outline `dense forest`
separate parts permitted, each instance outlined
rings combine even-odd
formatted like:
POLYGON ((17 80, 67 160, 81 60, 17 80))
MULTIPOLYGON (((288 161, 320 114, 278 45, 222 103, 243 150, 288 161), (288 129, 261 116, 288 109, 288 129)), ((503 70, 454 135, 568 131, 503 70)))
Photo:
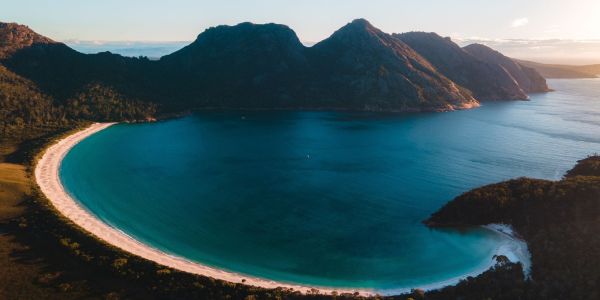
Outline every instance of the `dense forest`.
POLYGON ((62 109, 54 105, 52 98, 42 93, 32 82, 17 75, 11 72, 4 67, 0 65, 0 136, 5 136, 14 135, 26 128, 34 131, 37 127, 46 126, 58 126, 65 125, 65 121, 62 109))
POLYGON ((62 99, 43 92, 35 83, 14 73, 0 65, 0 139, 20 140, 30 138, 40 134, 72 128, 84 123, 92 121, 128 121, 149 121, 154 120, 158 109, 156 104, 139 100, 133 97, 124 95, 111 86, 98 82, 91 82, 73 91, 70 96, 62 99))
MULTIPOLYGON (((450 202, 432 216, 426 223, 432 227, 445 226, 469 226, 493 223, 511 224, 527 242, 532 256, 531 280, 527 282, 519 298, 534 299, 596 299, 600 298, 600 222, 600 156, 593 156, 581 161, 559 181, 551 181, 522 178, 478 188, 462 195, 450 202)), ((500 298, 500 293, 494 298, 500 298)))
POLYGON ((85 86, 64 101, 60 101, 40 91, 34 83, 29 80, 17 75, 0 65, 0 137, 16 137, 27 132, 44 131, 73 126, 81 122, 90 121, 120 121, 151 120, 157 109, 155 104, 132 99, 124 96, 110 87, 99 83, 91 83, 85 86))

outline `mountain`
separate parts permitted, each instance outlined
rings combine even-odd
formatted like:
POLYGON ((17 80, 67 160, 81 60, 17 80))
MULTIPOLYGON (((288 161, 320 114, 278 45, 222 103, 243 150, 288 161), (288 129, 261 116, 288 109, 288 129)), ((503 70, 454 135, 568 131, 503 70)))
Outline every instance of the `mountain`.
POLYGON ((303 46, 293 31, 286 26, 275 24, 262 25, 243 23, 233 26, 219 26, 206 30, 190 45, 161 59, 159 63, 174 76, 178 77, 177 84, 186 97, 196 100, 198 106, 246 108, 302 108, 404 111, 441 110, 469 107, 477 103, 466 90, 459 89, 450 81, 439 74, 421 57, 401 42, 375 28, 365 20, 356 20, 339 30, 327 39, 310 48, 303 46))
POLYGON ((315 97, 325 97, 324 102, 347 103, 349 107, 357 109, 413 111, 424 110, 444 110, 476 106, 477 102, 466 89, 463 89, 435 70, 431 64, 403 42, 379 30, 363 19, 357 19, 337 31, 328 38, 310 48, 309 57, 313 66, 316 90, 315 97))
POLYGON ((549 91, 546 81, 535 69, 524 66, 505 56, 499 52, 481 44, 472 44, 463 48, 464 50, 483 61, 490 63, 494 63, 499 65, 506 70, 524 91, 528 93, 532 93, 545 92, 549 91))
POLYGON ((306 50, 292 30, 285 25, 271 24, 260 25, 249 23, 242 23, 234 26, 221 26, 210 28, 200 34, 194 42, 180 50, 161 58, 159 64, 167 73, 178 79, 176 83, 178 87, 173 89, 183 93, 182 96, 194 101, 195 106, 241 108, 274 108, 300 106, 298 99, 307 82, 305 69, 308 64, 305 54, 306 50))
POLYGON ((76 96, 92 86, 101 85, 120 94, 125 98, 134 99, 143 99, 147 102, 154 102, 158 99, 154 96, 161 90, 157 84, 160 80, 160 72, 146 59, 124 57, 107 52, 95 54, 83 54, 74 50, 63 43, 55 42, 34 32, 25 26, 8 23, 0 23, 0 36, 6 39, 1 41, 3 55, 0 59, 0 64, 13 73, 31 81, 39 91, 52 97, 57 105, 64 105, 69 99, 76 96))
POLYGON ((444 38, 435 33, 415 32, 407 32, 409 33, 395 34, 393 36, 403 41, 434 65, 436 69, 449 78, 460 85, 469 89, 477 99, 486 100, 527 99, 526 93, 505 69, 501 66, 494 62, 489 62, 480 59, 472 55, 453 42, 448 38, 444 38))
POLYGON ((0 137, 20 134, 19 132, 63 126, 81 121, 129 121, 150 119, 156 114, 156 107, 151 98, 141 94, 147 91, 141 83, 145 80, 140 76, 145 70, 140 70, 138 60, 105 53, 93 55, 84 55, 63 44, 37 34, 27 27, 11 23, 0 23, 0 137))
POLYGON ((541 74, 544 78, 596 78, 600 76, 600 64, 592 65, 583 65, 579 66, 569 65, 547 64, 539 63, 530 61, 520 60, 515 60, 520 64, 534 69, 541 74))
POLYGON ((243 23, 232 26, 217 26, 204 31, 189 45, 156 61, 142 57, 132 58, 111 53, 83 54, 63 44, 37 34, 28 27, 11 23, 0 23, 0 63, 7 78, 21 78, 32 89, 47 98, 63 120, 126 120, 145 119, 197 109, 217 108, 230 109, 320 109, 374 111, 443 111, 478 106, 478 99, 525 99, 524 91, 538 91, 536 84, 545 87, 545 81, 531 69, 509 64, 502 55, 490 49, 486 55, 471 53, 470 48, 461 49, 453 43, 434 34, 408 34, 392 36, 376 28, 364 19, 357 19, 336 31, 329 37, 311 47, 303 46, 292 29, 284 25, 243 23))

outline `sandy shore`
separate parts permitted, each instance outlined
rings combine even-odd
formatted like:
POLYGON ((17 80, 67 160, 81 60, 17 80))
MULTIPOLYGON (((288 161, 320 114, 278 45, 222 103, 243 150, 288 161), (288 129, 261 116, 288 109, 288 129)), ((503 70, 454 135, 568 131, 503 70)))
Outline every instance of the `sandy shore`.
MULTIPOLYGON (((48 148, 38 162, 35 169, 35 178, 41 190, 58 211, 71 221, 98 238, 127 252, 169 267, 186 272, 197 274, 235 283, 241 283, 244 279, 244 284, 267 288, 273 288, 280 287, 292 289, 305 293, 313 289, 318 289, 320 293, 329 294, 333 292, 342 293, 358 293, 366 296, 379 294, 383 295, 410 292, 410 288, 403 288, 381 291, 365 289, 338 288, 314 286, 306 286, 273 281, 217 269, 168 254, 138 241, 118 229, 112 227, 101 221, 79 205, 65 190, 60 181, 59 174, 59 168, 62 160, 72 147, 84 139, 114 124, 115 123, 95 123, 89 127, 65 138, 48 148)), ((527 249, 525 243, 507 234, 513 230, 504 225, 494 225, 487 228, 508 236, 506 242, 501 244, 497 250, 497 254, 505 255, 511 259, 522 261, 524 264, 529 261, 527 249)), ((469 276, 475 276, 486 270, 495 263, 490 257, 490 260, 468 274, 441 282, 415 287, 426 290, 438 289, 445 286, 455 284, 460 280, 469 276)))
POLYGON ((525 276, 529 277, 531 269, 531 255, 528 249, 526 242, 518 236, 510 225, 502 224, 490 224, 483 227, 496 232, 506 237, 507 238, 507 242, 501 244, 496 251, 498 255, 503 255, 513 262, 521 262, 525 276))

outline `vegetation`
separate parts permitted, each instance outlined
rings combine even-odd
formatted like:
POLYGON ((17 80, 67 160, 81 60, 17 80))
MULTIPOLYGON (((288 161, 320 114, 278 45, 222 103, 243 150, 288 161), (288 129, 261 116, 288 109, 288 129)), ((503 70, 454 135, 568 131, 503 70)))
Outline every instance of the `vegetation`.
POLYGON ((51 96, 42 92, 35 83, 12 72, 0 65, 0 139, 35 135, 36 132, 50 132, 63 128, 73 127, 79 124, 91 121, 135 121, 139 120, 146 121, 153 119, 157 111, 157 106, 151 102, 147 103, 124 96, 113 88, 99 83, 91 83, 84 86, 70 97, 62 102, 51 96))
POLYGON ((26 128, 29 130, 40 129, 40 127, 63 126, 67 123, 60 108, 54 105, 52 98, 40 92, 36 87, 34 83, 15 74, 0 65, 0 136, 7 136, 22 132, 26 128))
MULTIPOLYGON (((466 226, 499 223, 511 224, 527 242, 532 256, 532 278, 523 286, 519 298, 526 299, 600 299, 600 238, 598 234, 600 227, 600 156, 592 156, 581 161, 559 182, 523 178, 483 187, 464 194, 449 203, 431 217, 426 223, 432 226, 466 226)), ((506 294, 496 294, 496 298, 503 298, 506 294)))
MULTIPOLYGON (((31 168, 35 160, 35 153, 40 153, 44 146, 73 131, 65 129, 62 133, 38 136, 33 139, 40 142, 24 141, 14 143, 4 140, 1 144, 0 161, 8 160, 12 163, 0 163, 0 266, 0 299, 224 299, 292 299, 305 298, 299 292, 283 289, 266 289, 250 287, 241 283, 231 283, 186 273, 164 267, 122 251, 100 241, 84 232, 57 213, 31 181, 31 168)), ((308 298, 320 298, 323 296, 314 295, 308 298)))
POLYGON ((67 101, 65 112, 69 119, 78 120, 115 121, 125 120, 130 121, 143 120, 147 121, 152 119, 156 112, 156 105, 149 103, 144 103, 138 100, 131 100, 125 97, 111 88, 98 83, 87 85, 82 91, 67 101))

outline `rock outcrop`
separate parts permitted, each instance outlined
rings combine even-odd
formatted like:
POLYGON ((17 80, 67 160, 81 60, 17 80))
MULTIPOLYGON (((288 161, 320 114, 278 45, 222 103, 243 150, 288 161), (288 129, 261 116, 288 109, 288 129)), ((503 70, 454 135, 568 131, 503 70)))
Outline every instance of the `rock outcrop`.
POLYGON ((55 43, 53 40, 38 34, 26 26, 14 23, 4 23, 0 22, 0 59, 8 57, 21 49, 32 46, 34 44, 48 44, 55 43))

